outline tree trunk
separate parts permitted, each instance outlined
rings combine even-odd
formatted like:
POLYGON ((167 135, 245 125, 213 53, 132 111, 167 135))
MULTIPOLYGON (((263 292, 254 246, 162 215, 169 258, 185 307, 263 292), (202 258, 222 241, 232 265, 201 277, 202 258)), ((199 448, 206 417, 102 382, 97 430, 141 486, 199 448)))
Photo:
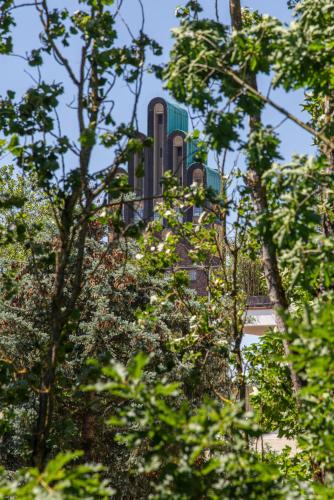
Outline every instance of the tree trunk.
POLYGON ((242 407, 243 411, 246 411, 247 407, 247 399, 246 401, 247 393, 246 380, 245 378, 243 362, 241 348, 241 344, 242 336, 235 344, 234 350, 236 358, 237 387, 238 391, 238 397, 242 407))
MULTIPOLYGON (((284 332, 286 329, 281 313, 288 310, 288 301, 282 283, 281 276, 279 271, 277 255, 272 233, 268 226, 262 235, 262 262, 270 299, 274 307, 276 319, 276 324, 279 331, 284 332)), ((257 169, 257 165, 249 165, 246 178, 248 186, 250 187, 255 207, 255 211, 257 215, 262 215, 268 213, 268 205, 266 188, 261 176, 257 169)), ((240 0, 230 0, 230 10, 232 26, 236 31, 242 30, 242 22, 241 5, 240 0)), ((251 133, 257 130, 261 123, 261 113, 260 111, 250 116, 250 129, 251 133)), ((290 374, 294 392, 298 393, 300 386, 298 378, 291 364, 290 365, 290 374)), ((257 91, 257 81, 254 75, 248 74, 247 80, 249 85, 257 91)), ((288 342, 284 340, 284 349, 287 356, 291 353, 288 342)))
POLYGON ((54 303, 52 309, 52 329, 50 346, 48 352, 41 384, 39 398, 38 418, 33 443, 33 450, 32 457, 34 466, 41 470, 44 468, 47 455, 47 445, 53 413, 53 406, 55 383, 55 377, 58 359, 58 353, 64 326, 64 321, 62 317, 62 300, 58 304, 54 303))
POLYGON ((242 22, 241 9, 240 0, 230 0, 230 14, 232 22, 232 26, 236 31, 240 31, 242 28, 242 22))
POLYGON ((83 419, 82 424, 82 448, 85 454, 85 460, 90 461, 94 461, 94 451, 95 429, 96 421, 95 416, 93 413, 93 409, 94 395, 91 391, 85 394, 86 402, 86 407, 84 411, 83 419))
MULTIPOLYGON (((82 273, 86 238, 88 227, 87 219, 82 225, 79 231, 76 244, 76 250, 75 267, 73 270, 69 264, 69 256, 71 252, 70 235, 70 231, 63 231, 61 250, 60 249, 56 267, 54 292, 51 300, 50 321, 50 344, 43 371, 39 397, 39 403, 37 423, 33 441, 32 461, 34 466, 41 470, 43 470, 47 456, 47 442, 49 437, 50 429, 52 423, 54 394, 56 383, 56 373, 58 362, 58 355, 61 344, 67 338, 66 329, 68 321, 75 307, 81 291, 82 281, 82 273), (65 286, 70 282, 71 274, 73 277, 70 298, 67 298, 65 294, 65 286)), ((68 214, 63 214, 63 220, 70 221, 71 210, 68 214)), ((70 226, 66 223, 67 230, 70 226)))
MULTIPOLYGON (((334 96, 333 95, 329 96, 325 96, 324 103, 325 127, 331 127, 333 123, 334 115, 334 96)), ((330 213, 326 210, 324 211, 323 218, 323 229, 325 236, 334 236, 334 221, 332 220, 334 215, 332 210, 330 206, 330 213)), ((328 146, 324 146, 322 149, 327 159, 327 173, 333 176, 334 170, 334 149, 328 146)), ((326 205, 328 201, 328 191, 326 187, 323 190, 323 200, 326 205)))
POLYGON ((238 397, 244 411, 246 411, 246 381, 244 373, 244 369, 242 356, 241 345, 243 337, 243 326, 240 321, 238 312, 239 298, 238 300, 239 292, 238 272, 239 258, 239 250, 237 247, 237 235, 235 236, 234 247, 232 253, 233 262, 232 283, 233 309, 232 323, 233 333, 233 343, 234 341, 233 351, 235 355, 235 363, 237 375, 236 377, 237 381, 238 397))
POLYGON ((49 367, 44 375, 40 389, 38 418, 33 443, 33 465, 40 470, 43 470, 47 455, 47 444, 53 411, 53 399, 54 393, 55 371, 58 348, 57 344, 53 343, 48 355, 48 363, 49 367))

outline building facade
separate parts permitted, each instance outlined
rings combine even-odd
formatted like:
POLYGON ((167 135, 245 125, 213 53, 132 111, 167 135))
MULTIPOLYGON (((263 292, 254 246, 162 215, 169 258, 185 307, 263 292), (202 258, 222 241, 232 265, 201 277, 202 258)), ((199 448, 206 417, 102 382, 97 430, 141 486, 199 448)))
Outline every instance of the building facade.
MULTIPOLYGON (((218 193, 220 189, 220 176, 217 171, 209 168, 205 165, 196 161, 195 157, 197 148, 195 142, 191 140, 186 140, 189 129, 189 117, 186 110, 157 96, 149 102, 147 113, 147 134, 139 133, 137 137, 143 140, 148 137, 153 139, 151 147, 147 148, 141 153, 134 153, 130 158, 128 164, 128 179, 133 193, 138 200, 125 205, 124 210, 124 216, 127 223, 142 221, 146 223, 155 218, 155 204, 159 202, 163 192, 162 178, 167 171, 171 171, 182 187, 189 186, 196 183, 205 187, 210 187, 218 193), (140 175, 136 175, 140 169, 140 175)), ((187 272, 189 277, 189 286, 197 291, 201 295, 207 295, 208 282, 209 278, 207 269, 194 266, 188 255, 188 249, 186 243, 180 243, 178 249, 180 259, 177 267, 187 272)), ((202 212, 202 207, 194 207, 186 212, 184 221, 192 221, 196 223, 202 212)))
MULTIPOLYGON (((217 171, 195 161, 196 145, 192 140, 185 140, 189 130, 189 119, 187 111, 176 105, 158 97, 151 100, 148 106, 147 125, 147 134, 139 133, 139 138, 149 137, 153 139, 153 146, 145 149, 144 154, 136 153, 130 158, 128 166, 129 183, 132 188, 136 198, 144 198, 131 206, 126 208, 125 217, 128 222, 141 220, 148 221, 154 219, 154 206, 163 190, 162 177, 167 171, 171 171, 178 179, 181 186, 189 186, 195 182, 206 187, 210 187, 219 193, 220 189, 220 177, 217 171), (143 175, 136 176, 139 165, 143 165, 143 175)), ((201 208, 195 207, 192 212, 187 213, 187 221, 196 220, 201 212, 201 208)))

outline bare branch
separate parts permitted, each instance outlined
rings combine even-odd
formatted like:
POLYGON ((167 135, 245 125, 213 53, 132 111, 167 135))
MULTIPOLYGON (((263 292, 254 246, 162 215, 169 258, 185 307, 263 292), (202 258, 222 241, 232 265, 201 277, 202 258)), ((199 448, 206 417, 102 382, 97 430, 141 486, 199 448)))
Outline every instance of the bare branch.
POLYGON ((78 117, 79 124, 80 134, 82 134, 85 128, 84 118, 83 113, 83 96, 85 80, 85 67, 87 55, 87 51, 90 43, 89 39, 82 48, 81 54, 80 73, 79 81, 78 100, 78 105, 77 109, 78 117))
POLYGON ((216 21, 219 22, 220 22, 219 10, 218 1, 219 0, 215 0, 215 9, 216 21))
POLYGON ((36 1, 35 5, 38 12, 49 43, 53 50, 56 59, 59 64, 65 67, 72 82, 77 86, 79 86, 79 82, 68 60, 61 52, 54 41, 50 33, 50 19, 49 12, 46 0, 43 0, 41 3, 36 1), (42 5, 42 8, 38 7, 42 5))
POLYGON ((32 3, 27 2, 22 4, 16 5, 14 5, 8 9, 9 12, 16 9, 27 7, 32 7, 38 5, 42 5, 42 2, 30 2, 32 3))

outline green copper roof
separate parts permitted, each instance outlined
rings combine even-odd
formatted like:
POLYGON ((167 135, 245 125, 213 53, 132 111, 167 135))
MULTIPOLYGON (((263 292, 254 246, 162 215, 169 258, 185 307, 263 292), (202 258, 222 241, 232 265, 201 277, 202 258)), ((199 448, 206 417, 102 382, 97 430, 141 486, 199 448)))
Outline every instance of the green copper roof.
MULTIPOLYGON (((193 139, 191 139, 187 141, 187 167, 189 167, 194 163, 199 161, 199 160, 196 156, 197 151, 201 151, 198 147, 198 141, 193 139)), ((204 163, 206 164, 207 159, 204 163)), ((203 164, 203 160, 201 163, 203 164)))
POLYGON ((177 129, 186 133, 188 132, 188 115, 187 111, 180 107, 174 104, 167 102, 167 133, 168 135, 177 129))
POLYGON ((197 149, 197 145, 196 141, 192 140, 188 140, 186 144, 187 144, 187 160, 186 158, 187 167, 188 167, 194 163, 196 161, 195 158, 194 159, 197 149))
MULTIPOLYGON (((188 134, 188 114, 186 110, 178 106, 167 101, 167 135, 177 130, 182 131, 188 134)), ((207 181, 207 186, 213 188, 218 194, 220 191, 220 176, 218 171, 209 168, 205 165, 207 181)), ((187 142, 187 168, 195 162, 195 158, 194 158, 197 148, 196 141, 192 140, 187 142)))
POLYGON ((220 184, 221 180, 220 177, 219 172, 208 167, 205 167, 206 172, 207 186, 207 187, 211 187, 212 189, 218 193, 220 193, 220 184))

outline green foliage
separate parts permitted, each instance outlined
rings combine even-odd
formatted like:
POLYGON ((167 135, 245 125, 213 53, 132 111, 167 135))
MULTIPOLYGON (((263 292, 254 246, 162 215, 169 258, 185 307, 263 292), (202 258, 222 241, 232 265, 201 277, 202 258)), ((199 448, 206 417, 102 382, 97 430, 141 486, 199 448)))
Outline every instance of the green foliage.
POLYGON ((250 397, 250 402, 254 410, 258 413, 261 425, 265 429, 269 432, 278 432, 278 436, 292 437, 296 436, 300 430, 298 419, 298 410, 292 389, 289 368, 284 358, 284 349, 281 335, 272 333, 260 339, 259 343, 245 349, 245 358, 248 368, 247 377, 247 381, 252 391, 250 397))
POLYGON ((290 275, 290 292, 300 286, 305 292, 314 294, 321 284, 326 288, 331 286, 333 273, 332 258, 333 239, 331 235, 326 235, 319 230, 324 212, 331 214, 331 206, 333 198, 332 189, 332 173, 327 171, 323 159, 318 159, 302 157, 295 157, 292 162, 286 165, 274 165, 265 175, 270 194, 271 222, 278 248, 280 249, 281 261, 286 273, 290 275), (328 195, 326 199, 321 198, 324 189, 328 195))
POLYGON ((260 129, 255 131, 250 134, 249 141, 247 148, 247 160, 249 165, 255 165, 256 171, 260 176, 267 171, 271 166, 273 161, 281 158, 278 149, 280 142, 278 138, 269 127, 268 129, 260 129))
MULTIPOLYGON (((266 99, 249 90, 259 74, 274 75, 273 85, 288 91, 301 88, 309 91, 305 107, 312 115, 312 125, 330 138, 334 128, 323 104, 333 90, 333 10, 331 0, 288 2, 296 7, 294 21, 289 27, 269 16, 243 9, 243 28, 238 32, 215 20, 201 18, 202 8, 198 1, 190 1, 176 11, 181 25, 173 31, 175 41, 170 61, 163 73, 167 87, 177 100, 190 106, 205 123, 196 160, 205 161, 208 147, 219 153, 235 147, 243 151, 250 167, 244 180, 238 172, 222 182, 222 194, 197 185, 181 188, 170 172, 163 177, 163 198, 155 206, 159 217, 149 224, 138 245, 129 244, 127 237, 140 237, 141 224, 126 224, 122 217, 122 201, 132 202, 127 176, 118 172, 134 153, 139 154, 153 142, 139 139, 136 129, 137 105, 148 51, 161 56, 161 47, 140 29, 128 42, 119 43, 117 18, 122 5, 110 0, 79 0, 79 9, 72 13, 66 8, 49 8, 48 2, 35 2, 41 25, 40 42, 27 54, 26 63, 38 78, 21 95, 12 87, 0 98, 0 155, 9 163, 0 168, 0 380, 1 384, 0 459, 5 468, 0 479, 0 494, 6 498, 111 498, 114 488, 119 498, 264 498, 332 498, 334 489, 333 368, 333 232, 333 174, 325 147, 316 159, 296 156, 286 165, 278 165, 280 140, 274 129, 259 122, 266 99), (276 258, 290 304, 282 318, 288 333, 271 332, 253 347, 241 351, 247 294, 267 293, 258 252, 264 240, 271 252, 263 252, 263 260, 276 258), (117 123, 113 104, 113 87, 126 84, 134 94, 134 105, 127 123, 117 123), (254 450, 267 431, 296 440, 297 453, 254 450), (68 84, 76 93, 76 134, 64 135, 61 131, 68 84), (203 272, 209 296, 198 297, 192 290, 187 267, 203 272), (49 81, 39 76, 50 57, 60 64, 59 81, 49 81), (107 150, 109 165, 93 165, 95 147, 107 150), (254 413, 246 412, 246 379, 252 387, 250 402, 254 413), (204 209, 196 223, 187 221, 193 207, 204 209), (294 371, 301 386, 296 395, 290 379, 294 371), (245 142, 243 129, 250 116, 252 132, 245 142), (182 268, 179 254, 182 250, 188 265, 182 268), (79 58, 73 57, 71 47, 80 47, 79 58), (58 453, 81 448, 83 453, 58 453), (38 468, 28 468, 32 456, 38 468), (84 465, 84 461, 105 465, 84 465)), ((0 7, 0 54, 13 54, 17 4, 7 0, 0 7)), ((135 175, 145 174, 140 164, 135 175)), ((200 139, 197 130, 191 139, 200 139)))
POLYGON ((0 54, 7 54, 11 52, 13 48, 13 40, 11 34, 11 29, 15 24, 15 22, 11 12, 11 9, 13 5, 13 0, 3 0, 1 7, 0 30, 0 54))
POLYGON ((36 190, 36 179, 32 176, 23 176, 16 173, 12 165, 6 165, 1 167, 0 172, 0 184, 1 188, 0 209, 0 258, 2 261, 2 268, 3 272, 7 272, 9 262, 20 262, 25 261, 29 253, 29 244, 27 241, 27 234, 36 241, 36 246, 48 232, 49 236, 54 232, 54 224, 51 218, 51 210, 49 202, 40 190, 36 190))
POLYGON ((333 382, 332 378, 333 368, 333 299, 332 294, 325 300, 314 303, 313 309, 307 306, 303 322, 291 320, 290 331, 294 338, 293 343, 293 361, 304 383, 300 396, 301 402, 300 410, 304 431, 297 436, 300 447, 308 452, 319 469, 319 474, 323 476, 323 480, 333 488, 334 456, 334 443, 333 439, 334 431, 332 427, 333 401, 332 394, 333 382))
MULTIPOLYGON (((268 244, 263 253, 264 261, 277 255, 279 270, 292 305, 282 320, 290 326, 288 339, 276 334, 269 334, 257 345, 246 352, 249 382, 255 387, 251 400, 259 420, 268 431, 277 430, 282 436, 295 437, 302 451, 293 458, 286 452, 278 457, 268 455, 266 459, 279 465, 280 469, 300 480, 307 478, 306 497, 330 498, 332 494, 332 470, 331 441, 333 432, 330 423, 332 384, 329 379, 332 372, 331 361, 331 321, 333 270, 333 189, 332 166, 328 149, 324 147, 318 137, 315 142, 320 146, 319 158, 295 157, 286 165, 277 165, 279 140, 270 127, 266 128, 260 123, 262 106, 266 100, 264 95, 261 102, 248 86, 254 87, 258 73, 273 74, 273 87, 281 86, 287 91, 302 88, 308 91, 305 107, 312 114, 312 126, 328 137, 333 138, 332 110, 333 66, 333 8, 331 0, 288 2, 295 7, 294 21, 288 26, 273 18, 246 10, 242 11, 243 25, 241 30, 232 32, 215 21, 194 16, 188 10, 182 13, 180 27, 173 32, 175 41, 170 62, 165 72, 167 86, 177 100, 193 107, 203 119, 207 142, 219 152, 224 148, 232 148, 237 141, 241 147, 240 135, 247 115, 251 118, 251 132, 246 143, 242 143, 249 167, 247 174, 248 190, 244 189, 242 193, 252 193, 258 216, 249 234, 268 244), (296 371, 302 386, 299 394, 294 394, 291 384, 291 369, 296 371), (330 451, 325 459, 324 448, 330 451), (307 319, 302 320, 305 309, 307 319)), ((268 282, 272 286, 270 271, 268 264, 266 270, 268 282)), ((251 249, 258 250, 258 244, 254 242, 251 249)))
POLYGON ((86 464, 73 465, 74 461, 81 457, 81 452, 74 453, 60 454, 47 464, 46 468, 42 473, 36 469, 32 468, 18 471, 10 480, 6 477, 6 473, 2 472, 0 479, 0 494, 5 498, 32 500, 37 498, 50 499, 64 499, 73 500, 78 498, 91 499, 108 499, 112 497, 114 492, 110 487, 107 481, 102 479, 103 467, 86 464))
POLYGON ((301 0, 288 0, 288 7, 291 8, 295 7, 298 3, 301 0))
MULTIPOLYGON (((106 315, 105 330, 109 331, 113 322, 105 311, 109 307, 112 295, 118 293, 119 277, 113 276, 103 291, 89 289, 92 283, 101 287, 102 278, 95 272, 101 264, 92 258, 102 258, 104 274, 115 266, 118 271, 125 259, 109 252, 102 225, 124 236, 138 236, 138 226, 127 228, 121 218, 121 206, 102 212, 112 199, 118 201, 129 192, 128 178, 118 175, 119 167, 125 164, 134 150, 142 151, 146 144, 135 143, 137 107, 147 50, 159 56, 161 48, 143 32, 143 27, 119 45, 116 20, 121 6, 105 0, 80 0, 78 9, 71 13, 67 7, 52 7, 48 1, 17 4, 11 1, 1 2, 0 39, 0 53, 12 56, 16 33, 13 27, 19 18, 19 9, 33 9, 40 35, 32 37, 36 42, 24 59, 32 76, 33 83, 18 93, 14 85, 0 97, 0 104, 1 154, 9 165, 1 169, 2 193, 0 203, 1 280, 0 285, 1 345, 0 349, 2 387, 7 393, 1 394, 6 421, 1 447, 3 463, 14 468, 32 462, 42 471, 47 457, 68 446, 73 449, 80 438, 82 396, 77 394, 80 377, 84 377, 85 333, 91 341, 91 354, 98 356, 102 355, 95 329, 99 323, 94 314, 106 315), (133 109, 125 123, 116 123, 112 101, 113 88, 120 82, 126 83, 134 94, 133 109), (94 150, 97 144, 108 151, 107 165, 94 165, 94 150), (50 80, 49 73, 42 77, 46 64, 59 64, 58 81, 50 80), (80 323, 94 325, 89 332, 80 330, 80 323), (65 121, 70 124, 68 136, 63 134, 65 121), (58 426, 54 413, 65 416, 58 426), (74 419, 75 399, 81 409, 74 419), (84 294, 87 305, 84 313, 81 309, 84 294), (94 249, 93 239, 101 245, 94 249), (73 368, 80 366, 76 375, 73 368), (101 302, 95 302, 101 293, 101 302)), ((134 324, 135 311, 124 317, 134 324)))
MULTIPOLYGON (((102 436, 94 447, 94 457, 111 466, 114 455, 120 452, 101 440, 105 429, 100 414, 105 403, 113 407, 112 401, 92 401, 89 406, 78 386, 94 376, 94 370, 86 367, 87 358, 103 359, 112 356, 125 363, 139 350, 155 353, 151 376, 156 369, 160 374, 168 373, 171 378, 185 377, 187 372, 178 365, 177 356, 168 351, 165 344, 173 336, 180 336, 188 330, 189 317, 184 310, 170 302, 155 310, 155 321, 137 318, 148 308, 152 294, 162 294, 167 285, 162 279, 151 277, 139 269, 137 262, 126 261, 126 247, 109 252, 105 244, 96 239, 100 232, 100 238, 104 234, 99 225, 91 228, 92 239, 87 243, 87 255, 85 265, 85 283, 77 308, 73 311, 66 332, 66 343, 61 353, 62 366, 59 370, 59 379, 55 391, 55 412, 57 419, 48 444, 48 450, 60 450, 67 447, 76 448, 83 446, 84 438, 82 432, 86 413, 90 416, 95 436, 102 436)), ((0 348, 2 361, 0 370, 3 392, 0 397, 5 414, 3 422, 8 426, 4 431, 0 450, 3 462, 10 464, 20 461, 23 465, 29 459, 29 443, 35 416, 36 395, 33 390, 38 383, 44 351, 47 347, 48 337, 47 333, 48 313, 43 306, 50 292, 51 277, 49 271, 52 264, 44 261, 42 278, 37 279, 31 271, 31 262, 27 262, 18 263, 12 278, 17 287, 14 293, 6 296, 2 289, 0 308, 1 335, 0 348)), ((126 459, 119 454, 118 459, 126 459)))
MULTIPOLYGON (((243 128, 242 121, 245 113, 251 113, 260 109, 262 105, 257 98, 240 91, 240 87, 229 75, 224 73, 224 66, 237 65, 239 57, 229 35, 228 27, 211 20, 183 20, 179 28, 173 30, 175 42, 171 55, 172 62, 168 66, 164 75, 167 82, 167 88, 172 92, 176 99, 189 105, 205 115, 206 131, 208 135, 209 144, 218 151, 222 149, 231 147, 231 143, 239 138, 238 128, 243 128), (226 112, 221 112, 221 107, 224 102, 224 97, 233 103, 233 107, 226 112), (213 82, 216 90, 212 89, 213 82)), ((242 63, 245 64, 245 54, 242 49, 242 63)))
POLYGON ((148 385, 144 384, 141 377, 145 366, 150 360, 142 355, 137 355, 127 370, 116 363, 101 370, 108 381, 103 380, 89 390, 107 391, 124 401, 125 405, 109 420, 109 424, 118 429, 115 439, 133 449, 140 448, 144 449, 143 459, 134 464, 132 474, 137 475, 148 476, 153 490, 151 498, 255 498, 283 498, 286 485, 276 466, 261 461, 248 447, 248 440, 259 435, 259 427, 251 420, 246 420, 238 408, 228 404, 224 407, 219 404, 207 402, 193 413, 188 405, 176 403, 181 398, 180 389, 174 384, 168 384, 164 381, 148 385), (134 401, 136 405, 129 405, 128 401, 134 401))
POLYGON ((275 68, 277 72, 278 82, 282 83, 286 89, 297 88, 308 88, 318 93, 323 91, 327 93, 332 91, 334 85, 333 68, 332 36, 331 29, 334 18, 331 0, 320 0, 316 3, 311 0, 304 0, 296 5, 295 14, 295 21, 283 34, 279 49, 275 54, 277 58, 275 68))
POLYGON ((296 473, 300 479, 308 478, 316 498, 330 498, 333 490, 333 468, 334 464, 332 419, 333 407, 331 394, 333 385, 332 377, 333 365, 333 299, 331 294, 324 301, 320 300, 313 303, 313 307, 305 306, 303 321, 298 317, 289 319, 288 337, 291 348, 290 362, 292 362, 303 384, 296 400, 293 394, 287 362, 284 352, 281 336, 270 334, 264 337, 258 345, 247 348, 245 356, 248 364, 248 379, 253 388, 251 403, 263 426, 271 430, 277 430, 279 435, 294 439, 298 446, 298 452, 293 459, 282 456, 273 459, 290 475, 296 473))

